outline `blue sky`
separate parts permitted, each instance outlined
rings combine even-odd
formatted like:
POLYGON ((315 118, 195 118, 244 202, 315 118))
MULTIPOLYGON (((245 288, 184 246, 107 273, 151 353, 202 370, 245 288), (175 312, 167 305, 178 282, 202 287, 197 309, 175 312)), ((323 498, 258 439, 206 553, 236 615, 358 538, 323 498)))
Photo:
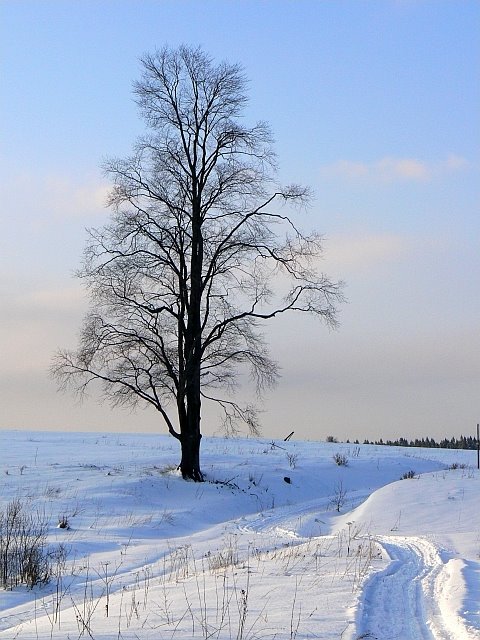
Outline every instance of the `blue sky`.
MULTIPOLYGON (((2 233, 0 239, 0 427, 149 431, 162 427, 153 410, 133 415, 57 394, 46 372, 55 348, 74 345, 87 303, 72 273, 79 263, 87 226, 101 225, 109 216, 103 205, 108 188, 99 168, 104 157, 125 156, 143 127, 132 98, 131 84, 140 74, 139 57, 164 45, 199 44, 216 59, 242 63, 251 83, 247 120, 267 120, 274 131, 282 181, 309 184, 317 195, 304 223, 325 233, 324 271, 347 282, 347 304, 342 308, 340 329, 332 333, 312 321, 294 317, 268 326, 269 341, 284 370, 278 388, 267 397, 263 417, 265 436, 280 437, 294 429, 298 437, 315 438, 335 434, 342 438, 461 434, 472 431, 480 418, 480 246, 480 155, 480 2, 472 0, 271 0, 192 1, 104 0, 0 0, 0 104, 2 233)), ((207 433, 215 430, 214 417, 204 420, 207 433)))

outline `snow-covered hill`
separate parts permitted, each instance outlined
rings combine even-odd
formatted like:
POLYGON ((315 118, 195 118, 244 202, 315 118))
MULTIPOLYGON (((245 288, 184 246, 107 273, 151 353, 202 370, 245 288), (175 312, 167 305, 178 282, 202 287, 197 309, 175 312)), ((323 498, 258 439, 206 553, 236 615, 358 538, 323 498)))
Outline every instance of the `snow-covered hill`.
POLYGON ((0 591, 0 638, 25 640, 91 638, 98 640, 226 639, 297 638, 405 640, 428 639, 444 640, 480 638, 480 480, 474 452, 430 449, 413 449, 332 443, 211 438, 202 439, 202 460, 207 482, 200 484, 185 482, 177 475, 178 443, 166 436, 136 434, 99 434, 1 431, 1 508, 18 499, 25 510, 48 522, 48 549, 60 551, 52 565, 53 575, 49 585, 0 591), (68 528, 57 527, 61 520, 68 528))

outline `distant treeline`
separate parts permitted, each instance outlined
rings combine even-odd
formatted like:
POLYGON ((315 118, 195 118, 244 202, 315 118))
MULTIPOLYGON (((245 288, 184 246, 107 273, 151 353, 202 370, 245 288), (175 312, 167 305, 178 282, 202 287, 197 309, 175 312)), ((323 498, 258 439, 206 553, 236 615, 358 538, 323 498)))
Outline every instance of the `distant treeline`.
MULTIPOLYGON (((436 448, 453 449, 458 449, 477 450, 477 438, 470 436, 462 436, 459 438, 452 437, 451 439, 445 438, 438 442, 431 438, 425 438, 412 440, 408 440, 405 438, 400 438, 396 440, 388 440, 384 441, 381 437, 378 441, 370 441, 366 438, 363 442, 363 444, 370 444, 391 446, 414 447, 436 448)), ((360 444, 357 439, 354 444, 360 444)))

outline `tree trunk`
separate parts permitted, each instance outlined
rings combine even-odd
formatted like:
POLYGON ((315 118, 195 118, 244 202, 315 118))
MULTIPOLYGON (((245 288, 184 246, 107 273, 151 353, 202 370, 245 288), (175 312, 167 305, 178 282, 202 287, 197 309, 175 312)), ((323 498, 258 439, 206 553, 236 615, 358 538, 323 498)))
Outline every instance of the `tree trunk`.
POLYGON ((200 468, 200 447, 201 435, 198 430, 198 433, 184 435, 181 440, 181 451, 182 455, 181 459, 180 468, 183 478, 195 481, 196 482, 203 482, 204 478, 200 468))
POLYGON ((201 432, 200 428, 201 414, 201 383, 202 335, 201 312, 202 288, 203 239, 201 229, 200 200, 194 180, 194 201, 192 213, 192 251, 190 267, 190 294, 188 318, 185 340, 185 352, 186 358, 185 381, 186 418, 181 435, 182 460, 180 466, 183 478, 200 482, 204 480, 200 467, 200 448, 201 432))

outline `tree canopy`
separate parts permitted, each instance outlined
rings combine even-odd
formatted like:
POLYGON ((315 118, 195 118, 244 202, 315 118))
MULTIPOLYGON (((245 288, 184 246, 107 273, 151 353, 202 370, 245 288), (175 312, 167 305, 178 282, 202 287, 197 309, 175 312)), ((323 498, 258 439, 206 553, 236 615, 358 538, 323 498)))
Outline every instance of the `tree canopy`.
POLYGON ((201 48, 182 47, 173 50, 166 48, 142 58, 143 76, 133 85, 136 99, 148 133, 137 141, 129 158, 108 160, 104 168, 113 185, 108 203, 113 213, 105 227, 90 230, 82 267, 78 274, 87 284, 92 304, 83 324, 78 349, 58 352, 52 369, 61 387, 71 387, 82 394, 95 381, 102 382, 104 398, 115 406, 149 404, 159 412, 172 436, 181 442, 182 456, 180 467, 184 478, 203 480, 200 467, 201 405, 207 399, 221 404, 228 424, 240 418, 256 431, 258 424, 254 408, 240 404, 234 392, 238 372, 247 365, 259 391, 275 383, 278 372, 261 332, 264 322, 291 311, 312 314, 335 327, 337 307, 342 298, 341 286, 317 270, 323 242, 319 232, 302 233, 290 213, 290 204, 307 204, 309 189, 294 185, 281 188, 275 181, 275 156, 269 127, 263 121, 249 127, 241 120, 247 103, 246 80, 242 67, 224 62, 216 64, 201 48))

